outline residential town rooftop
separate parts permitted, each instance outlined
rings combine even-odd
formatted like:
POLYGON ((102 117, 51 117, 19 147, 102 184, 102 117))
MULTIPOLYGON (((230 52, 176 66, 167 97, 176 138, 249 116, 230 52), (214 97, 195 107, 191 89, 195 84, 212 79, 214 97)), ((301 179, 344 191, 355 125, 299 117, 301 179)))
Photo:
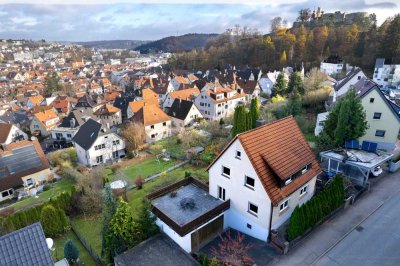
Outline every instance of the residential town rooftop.
POLYGON ((54 264, 51 257, 50 251, 48 247, 44 233, 40 223, 35 223, 28 226, 8 234, 0 237, 0 265, 30 265, 53 266, 54 264))

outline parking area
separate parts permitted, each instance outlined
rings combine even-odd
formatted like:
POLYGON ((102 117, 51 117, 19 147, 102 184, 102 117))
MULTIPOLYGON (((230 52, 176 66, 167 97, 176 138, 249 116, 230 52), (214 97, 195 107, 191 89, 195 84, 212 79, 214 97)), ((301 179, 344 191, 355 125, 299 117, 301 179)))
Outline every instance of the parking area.
MULTIPOLYGON (((251 245, 247 255, 253 260, 254 264, 260 266, 264 266, 271 265, 280 255, 275 248, 267 243, 247 235, 246 234, 241 246, 251 245)), ((214 249, 218 250, 221 243, 221 237, 217 237, 205 246, 200 250, 199 254, 204 254, 211 258, 213 257, 212 250, 214 249)), ((223 238, 227 237, 227 232, 230 232, 230 238, 236 239, 239 232, 233 229, 229 229, 229 230, 223 233, 222 236, 223 238)))

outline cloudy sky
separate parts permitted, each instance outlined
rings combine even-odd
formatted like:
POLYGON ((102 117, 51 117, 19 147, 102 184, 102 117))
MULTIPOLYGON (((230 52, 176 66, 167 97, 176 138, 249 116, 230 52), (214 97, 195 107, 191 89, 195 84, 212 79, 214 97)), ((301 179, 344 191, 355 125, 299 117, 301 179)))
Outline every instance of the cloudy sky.
POLYGON ((266 34, 269 30, 269 21, 276 16, 280 16, 292 23, 296 18, 298 10, 305 8, 313 9, 319 6, 327 13, 339 10, 347 12, 364 11, 376 13, 379 24, 387 17, 400 13, 400 0, 240 0, 196 0, 186 1, 173 0, 169 1, 157 0, 144 1, 136 0, 120 0, 116 1, 104 0, 71 0, 67 1, 57 0, 0 0, 0 38, 6 38, 45 39, 51 41, 84 41, 126 39, 133 40, 153 40, 172 35, 181 35, 187 33, 221 33, 237 24, 257 29, 266 34), (252 2, 249 4, 242 4, 246 2, 252 2), (189 2, 193 4, 184 4, 189 2))

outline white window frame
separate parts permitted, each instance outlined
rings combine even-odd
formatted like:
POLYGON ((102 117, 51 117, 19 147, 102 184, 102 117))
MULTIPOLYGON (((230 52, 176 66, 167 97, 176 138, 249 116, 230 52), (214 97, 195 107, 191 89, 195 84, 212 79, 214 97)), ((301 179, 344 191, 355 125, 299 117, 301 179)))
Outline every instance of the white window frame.
POLYGON ((221 187, 222 186, 217 186, 218 190, 218 198, 221 200, 225 201, 226 197, 226 192, 225 188, 221 187))
POLYGON ((303 196, 308 193, 308 185, 305 185, 305 186, 301 188, 300 192, 300 196, 303 196))
POLYGON ((253 215, 258 216, 258 207, 259 209, 258 205, 255 204, 251 202, 248 202, 248 212, 253 215), (251 205, 255 206, 257 208, 257 212, 252 211, 250 208, 251 205))
POLYGON ((237 159, 241 160, 241 151, 236 150, 235 157, 237 159))
POLYGON ((249 188, 254 190, 255 183, 255 179, 254 178, 247 175, 245 175, 245 186, 249 188), (252 187, 251 185, 247 183, 248 178, 250 178, 250 179, 254 180, 254 184, 252 187))
POLYGON ((289 204, 290 198, 286 199, 283 203, 280 204, 280 212, 282 212, 287 209, 289 208, 289 204))
POLYGON ((231 170, 230 168, 222 165, 222 175, 228 178, 230 178, 230 174, 231 170), (229 175, 224 173, 224 169, 226 169, 224 168, 229 169, 229 175))

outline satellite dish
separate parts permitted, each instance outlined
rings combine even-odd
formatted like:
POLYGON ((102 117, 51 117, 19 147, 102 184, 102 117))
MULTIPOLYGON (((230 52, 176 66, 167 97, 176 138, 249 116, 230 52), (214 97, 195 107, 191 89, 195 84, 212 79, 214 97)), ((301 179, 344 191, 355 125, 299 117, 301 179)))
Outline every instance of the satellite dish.
POLYGON ((49 249, 50 251, 53 246, 54 242, 52 238, 46 238, 46 242, 49 249))

